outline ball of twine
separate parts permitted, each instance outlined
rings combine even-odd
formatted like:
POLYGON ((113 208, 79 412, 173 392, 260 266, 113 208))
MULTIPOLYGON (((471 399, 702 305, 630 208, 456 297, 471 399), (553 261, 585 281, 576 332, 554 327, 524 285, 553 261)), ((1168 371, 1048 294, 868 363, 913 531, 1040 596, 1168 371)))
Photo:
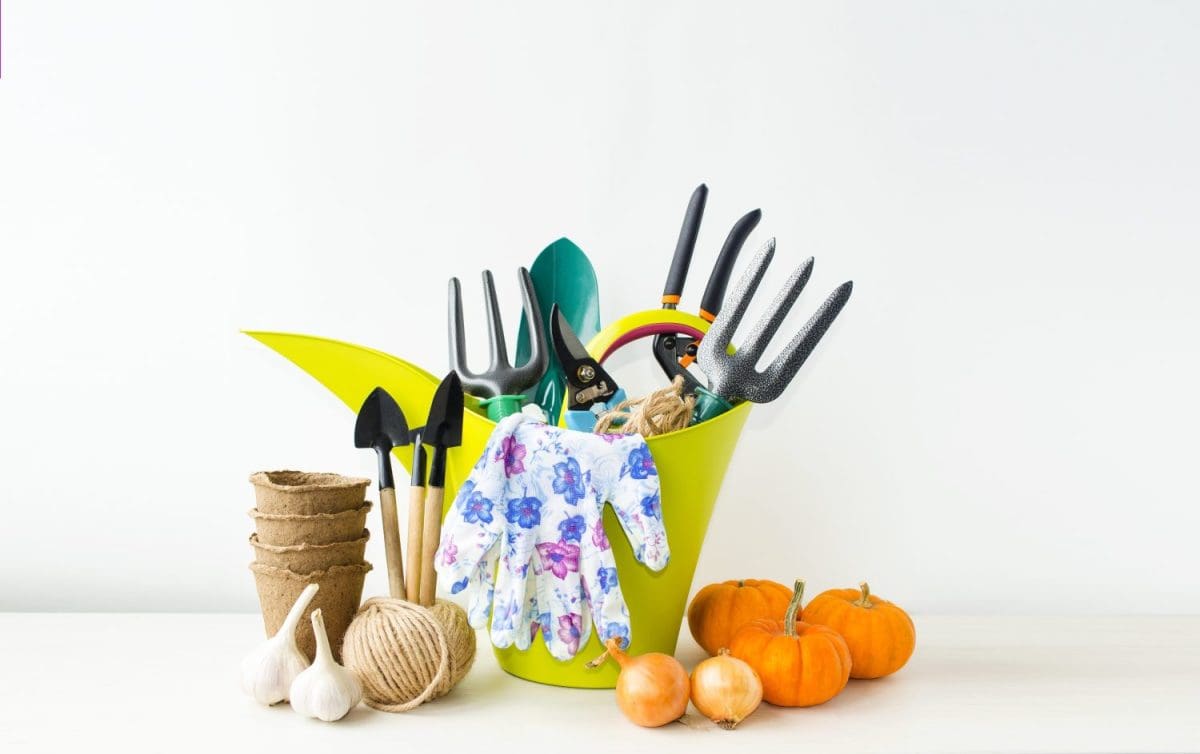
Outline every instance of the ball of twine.
POLYGON ((694 395, 683 396, 683 378, 677 375, 669 386, 652 392, 641 398, 627 399, 599 417, 593 431, 598 434, 616 433, 641 435, 647 437, 680 430, 690 426, 696 400, 694 395))
POLYGON ((475 634, 470 628, 465 612, 453 602, 441 601, 428 608, 402 600, 386 598, 371 598, 363 605, 346 632, 342 649, 345 665, 356 673, 362 683, 365 703, 375 709, 391 712, 404 712, 447 693, 467 674, 475 655, 475 634))

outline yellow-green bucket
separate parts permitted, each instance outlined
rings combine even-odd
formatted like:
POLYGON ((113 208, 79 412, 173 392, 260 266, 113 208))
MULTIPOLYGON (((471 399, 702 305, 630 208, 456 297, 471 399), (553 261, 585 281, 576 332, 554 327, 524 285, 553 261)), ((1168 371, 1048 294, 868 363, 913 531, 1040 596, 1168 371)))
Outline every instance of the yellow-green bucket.
MULTIPOLYGON (((647 439, 660 476, 662 513, 671 553, 669 565, 656 574, 637 562, 610 506, 605 508, 604 518, 631 618, 631 653, 659 652, 673 655, 691 583, 720 486, 751 405, 743 402, 727 413, 687 429, 647 439)), ((308 372, 355 411, 377 385, 390 392, 410 421, 421 422, 441 378, 398 358, 370 348, 312 336, 263 332, 246 332, 308 372)), ((512 648, 494 650, 501 668, 513 675, 540 683, 581 688, 614 688, 618 671, 612 662, 592 671, 583 665, 603 651, 594 631, 588 642, 569 663, 554 659, 538 639, 525 652, 512 648)), ((467 478, 495 424, 487 419, 477 402, 468 396, 463 428, 462 446, 447 453, 446 507, 448 511, 459 485, 467 478)), ((651 318, 675 320, 701 331, 708 329, 704 320, 683 313, 657 310, 625 318, 616 325, 628 325, 651 318)), ((589 352, 602 356, 630 328, 610 325, 589 343, 589 352)), ((412 447, 396 448, 395 455, 407 468, 411 463, 412 447)))

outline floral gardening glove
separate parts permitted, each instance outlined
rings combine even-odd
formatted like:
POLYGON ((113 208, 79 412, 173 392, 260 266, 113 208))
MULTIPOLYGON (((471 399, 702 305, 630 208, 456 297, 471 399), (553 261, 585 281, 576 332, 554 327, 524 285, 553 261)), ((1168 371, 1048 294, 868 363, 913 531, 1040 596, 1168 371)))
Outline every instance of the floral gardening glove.
POLYGON ((505 418, 494 432, 470 479, 460 490, 446 523, 436 562, 440 576, 452 583, 451 592, 475 589, 469 612, 474 627, 484 626, 491 605, 491 636, 495 646, 527 649, 539 629, 552 655, 567 661, 589 637, 593 621, 604 640, 614 635, 627 644, 630 637, 629 616, 619 585, 615 563, 600 517, 605 500, 610 500, 639 560, 655 571, 664 567, 670 554, 662 524, 657 471, 645 442, 638 436, 600 435, 563 430, 518 416, 505 418))

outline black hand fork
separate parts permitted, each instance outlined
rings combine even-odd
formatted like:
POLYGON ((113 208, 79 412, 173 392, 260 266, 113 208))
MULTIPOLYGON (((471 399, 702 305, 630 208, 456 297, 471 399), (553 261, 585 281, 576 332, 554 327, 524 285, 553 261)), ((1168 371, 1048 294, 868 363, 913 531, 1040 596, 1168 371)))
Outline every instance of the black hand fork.
POLYGON ((548 353, 544 328, 531 277, 527 269, 522 266, 518 271, 525 317, 532 329, 530 357, 524 364, 515 367, 510 364, 492 274, 488 269, 482 273, 489 338, 490 362, 486 371, 477 373, 467 368, 460 281, 452 277, 449 284, 449 352, 451 368, 458 374, 466 391, 485 400, 489 418, 495 421, 520 411, 524 398, 521 393, 540 380, 548 365, 548 353))
POLYGON ((699 346, 697 359, 709 379, 709 388, 698 391, 694 422, 703 421, 730 409, 734 400, 744 399, 757 403, 774 401, 788 386, 849 299, 853 286, 852 280, 842 283, 823 303, 800 331, 796 333, 782 353, 763 371, 758 371, 756 365, 811 276, 814 261, 811 257, 793 272, 753 332, 733 355, 728 353, 733 333, 743 318, 774 254, 776 240, 770 239, 756 254, 749 268, 739 281, 728 305, 717 317, 699 346))

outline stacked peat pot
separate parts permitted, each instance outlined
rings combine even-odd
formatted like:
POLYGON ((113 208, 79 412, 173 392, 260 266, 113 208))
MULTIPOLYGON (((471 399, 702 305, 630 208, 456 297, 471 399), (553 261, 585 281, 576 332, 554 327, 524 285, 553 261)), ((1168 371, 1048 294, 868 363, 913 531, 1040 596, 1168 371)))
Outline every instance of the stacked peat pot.
POLYGON ((309 583, 319 584, 318 592, 301 620, 296 638, 299 647, 311 661, 315 654, 315 640, 308 615, 315 609, 321 609, 334 656, 340 659, 342 639, 359 606, 366 573, 373 567, 363 559, 369 533, 364 526, 371 504, 364 499, 369 480, 328 473, 310 473, 295 471, 258 472, 250 476, 256 494, 256 507, 249 512, 257 531, 249 538, 256 558, 250 567, 255 576, 267 637, 273 636, 279 630, 289 610, 309 583))

